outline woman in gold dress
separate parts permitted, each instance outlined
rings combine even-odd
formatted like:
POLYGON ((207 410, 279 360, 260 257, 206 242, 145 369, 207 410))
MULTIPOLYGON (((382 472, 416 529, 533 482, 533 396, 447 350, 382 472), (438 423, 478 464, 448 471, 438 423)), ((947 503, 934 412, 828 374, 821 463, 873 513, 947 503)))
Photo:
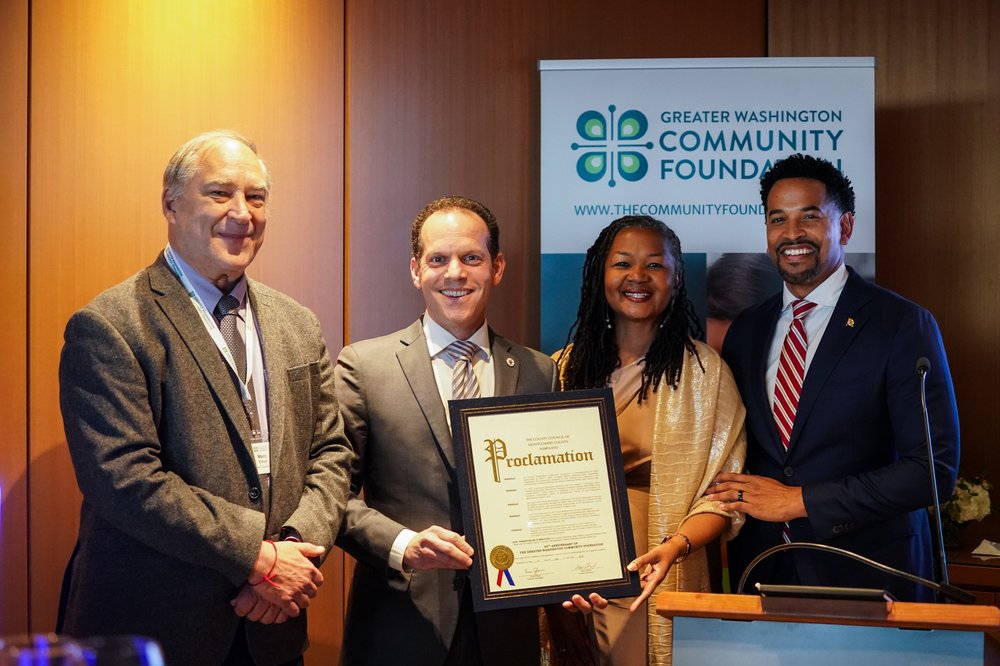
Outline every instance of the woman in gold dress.
POLYGON ((586 255, 577 320, 571 330, 572 343, 556 354, 564 390, 609 387, 613 388, 637 554, 642 553, 628 568, 640 572, 642 591, 639 597, 607 601, 595 592, 586 597, 579 595, 547 611, 552 641, 551 661, 555 664, 670 664, 671 622, 655 614, 654 594, 667 590, 710 591, 709 570, 703 546, 719 537, 732 538, 742 523, 742 514, 727 510, 725 503, 705 501, 703 493, 719 471, 740 472, 745 458, 744 409, 729 369, 713 349, 698 341, 700 325, 686 293, 683 259, 678 238, 665 224, 647 216, 626 216, 605 227, 586 255))

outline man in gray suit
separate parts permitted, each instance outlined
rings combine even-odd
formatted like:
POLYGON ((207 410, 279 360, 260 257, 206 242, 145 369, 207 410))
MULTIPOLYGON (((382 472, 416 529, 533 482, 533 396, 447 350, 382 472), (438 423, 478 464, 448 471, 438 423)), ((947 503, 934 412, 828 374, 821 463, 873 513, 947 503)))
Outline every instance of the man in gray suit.
POLYGON ((244 276, 262 242, 267 216, 270 179, 252 141, 232 132, 211 132, 194 138, 177 151, 164 172, 162 209, 167 221, 168 245, 152 265, 100 295, 69 319, 60 366, 60 399, 67 440, 83 499, 78 541, 64 580, 60 629, 73 636, 136 634, 157 638, 169 664, 296 664, 307 647, 305 611, 323 580, 317 562, 332 545, 346 504, 352 450, 344 435, 334 391, 333 370, 315 315, 291 299, 244 276))
POLYGON ((346 431, 358 454, 353 470, 350 500, 337 544, 358 560, 349 598, 342 661, 347 664, 538 664, 539 654, 537 615, 534 608, 473 614, 466 572, 476 554, 464 538, 447 404, 451 398, 557 391, 557 371, 550 358, 498 336, 486 323, 486 307, 492 288, 501 283, 506 262, 499 250, 499 229, 492 213, 483 204, 461 197, 446 197, 427 204, 412 224, 411 278, 424 297, 426 311, 422 317, 400 332, 347 346, 339 356, 335 376, 346 431))

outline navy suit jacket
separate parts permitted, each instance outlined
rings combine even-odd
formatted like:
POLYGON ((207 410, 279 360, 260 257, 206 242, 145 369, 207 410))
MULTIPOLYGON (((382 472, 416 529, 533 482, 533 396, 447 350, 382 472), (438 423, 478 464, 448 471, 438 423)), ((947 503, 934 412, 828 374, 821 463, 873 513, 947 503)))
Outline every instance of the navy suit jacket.
MULTIPOLYGON (((733 372, 747 409, 747 473, 773 478, 786 485, 801 486, 808 517, 790 521, 792 540, 830 544, 929 579, 935 579, 930 532, 925 508, 932 504, 916 362, 922 356, 931 361, 926 387, 940 498, 949 497, 955 485, 959 456, 959 425, 955 398, 942 339, 936 321, 927 310, 869 282, 848 268, 849 277, 806 374, 788 450, 783 450, 770 407, 765 382, 767 359, 782 305, 781 293, 737 316, 726 337, 723 355, 733 372)), ((902 599, 930 600, 930 592, 845 558, 809 550, 794 550, 789 557, 770 558, 753 570, 745 589, 759 582, 886 588, 902 599)), ((731 578, 735 587, 750 561, 769 547, 782 543, 782 523, 766 523, 747 516, 746 525, 729 547, 731 578)))

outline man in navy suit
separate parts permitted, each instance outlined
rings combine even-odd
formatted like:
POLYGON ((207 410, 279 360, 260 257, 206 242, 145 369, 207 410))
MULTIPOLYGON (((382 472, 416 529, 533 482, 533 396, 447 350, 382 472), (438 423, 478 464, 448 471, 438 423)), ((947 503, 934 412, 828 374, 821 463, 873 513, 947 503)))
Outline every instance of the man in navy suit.
MULTIPOLYGON (((920 400, 917 360, 929 359, 926 389, 940 498, 949 497, 955 485, 959 456, 958 414, 943 343, 934 317, 925 309, 863 279, 844 263, 844 252, 854 227, 854 194, 849 180, 828 161, 799 154, 777 161, 761 180, 761 196, 765 207, 768 253, 784 282, 783 292, 743 312, 731 325, 722 354, 732 369, 747 409, 747 474, 720 474, 710 494, 747 513, 746 525, 728 548, 731 577, 735 588, 748 564, 763 551, 784 541, 828 544, 926 578, 935 579, 929 525, 925 508, 933 504, 920 400), (793 327, 793 310, 802 313, 798 352, 785 337, 793 327), (793 389, 795 372, 803 372, 800 391, 793 389), (798 306, 800 299, 816 304, 798 306)), ((932 600, 931 591, 842 556, 810 549, 791 549, 764 560, 750 573, 744 591, 757 582, 791 584, 885 588, 903 600, 932 600)))

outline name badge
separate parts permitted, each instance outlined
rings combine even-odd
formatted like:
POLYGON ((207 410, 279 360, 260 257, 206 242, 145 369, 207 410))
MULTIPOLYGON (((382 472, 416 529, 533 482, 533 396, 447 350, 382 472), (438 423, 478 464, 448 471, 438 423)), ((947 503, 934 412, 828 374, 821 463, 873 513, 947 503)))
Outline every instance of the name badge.
POLYGON ((259 475, 270 474, 270 460, 269 441, 252 442, 252 449, 257 470, 259 475))

